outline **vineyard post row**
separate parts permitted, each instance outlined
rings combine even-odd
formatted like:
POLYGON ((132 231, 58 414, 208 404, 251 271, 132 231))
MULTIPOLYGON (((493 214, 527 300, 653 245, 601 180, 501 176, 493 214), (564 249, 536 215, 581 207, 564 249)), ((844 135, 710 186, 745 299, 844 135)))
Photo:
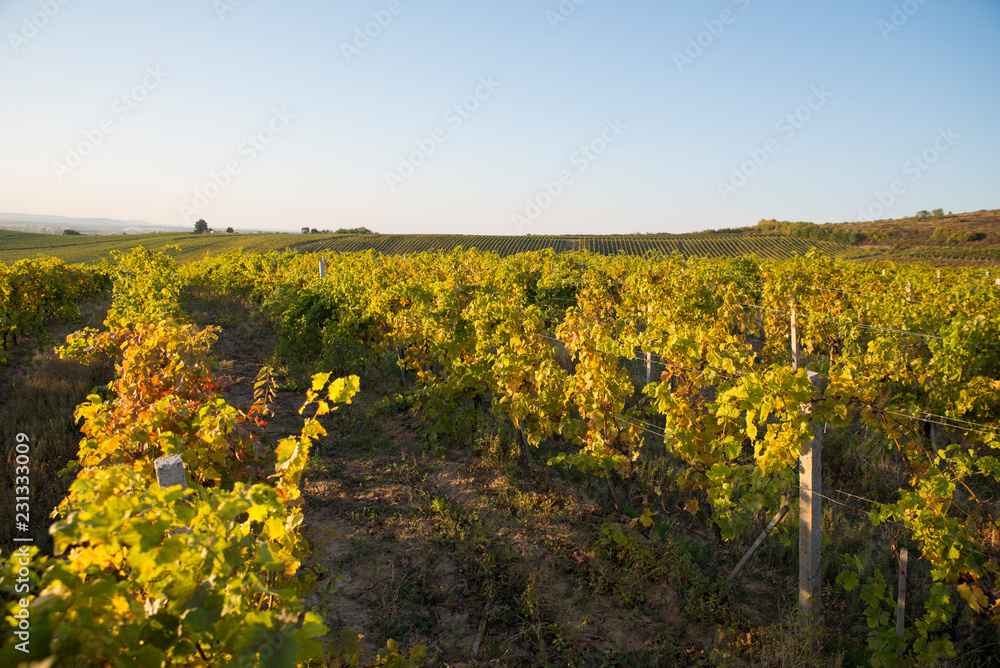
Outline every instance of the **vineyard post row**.
MULTIPOLYGON (((821 587, 819 568, 821 553, 821 466, 822 430, 819 425, 814 425, 814 438, 807 451, 804 447, 800 457, 800 583, 799 599, 800 613, 804 619, 808 617, 814 606, 818 610, 821 587)), ((905 607, 908 558, 907 548, 901 548, 899 558, 899 575, 897 593, 897 635, 904 639, 905 607)), ((727 577, 731 581, 758 549, 770 532, 790 509, 787 505, 779 510, 727 577)), ((790 344, 794 370, 798 370, 800 366, 796 316, 796 302, 794 298, 790 302, 790 344)), ((653 382, 652 353, 646 353, 647 385, 653 382)), ((808 372, 810 379, 816 388, 821 391, 821 378, 814 372, 808 372)), ((912 281, 905 286, 908 299, 913 295, 912 281)), ((937 282, 941 281, 941 272, 939 268, 936 273, 937 282)), ((936 434, 932 426, 931 436, 934 441, 936 434)), ((1000 287, 1000 277, 995 282, 1000 287)))
MULTIPOLYGON (((821 588, 822 496, 822 425, 813 423, 813 439, 804 443, 800 453, 799 470, 799 606, 800 617, 805 620, 819 613, 821 588)), ((905 602, 907 555, 905 548, 900 552, 899 579, 897 594, 897 634, 902 638, 905 613, 905 602)), ((784 506, 775 516, 729 575, 731 580, 757 550, 773 528, 787 513, 788 507, 784 506)), ((796 311, 796 299, 790 299, 790 343, 793 371, 799 371, 801 363, 797 332, 796 311)), ((653 384, 655 377, 652 351, 645 354, 646 385, 653 384)), ((817 372, 808 371, 808 377, 817 391, 822 395, 822 379, 817 372)), ((912 283, 907 283, 907 294, 912 296, 912 283)), ((810 411, 809 407, 803 404, 802 411, 810 411)), ((1000 285, 1000 277, 995 281, 1000 285)))
MULTIPOLYGON (((804 443, 800 451, 799 464, 799 593, 798 597, 800 617, 806 620, 819 612, 821 587, 822 493, 822 441, 823 425, 813 423, 813 439, 804 443)), ((800 363, 795 306, 796 302, 793 297, 790 301, 790 343, 793 371, 800 370, 800 363)), ((730 575, 732 577, 753 554, 787 510, 786 506, 778 514, 750 548, 730 575)), ((647 385, 654 383, 653 353, 648 351, 645 356, 647 385)), ((808 376, 817 392, 822 393, 821 376, 816 372, 808 371, 808 376)), ((810 412, 810 406, 802 405, 803 412, 810 412)), ((647 305, 647 313, 652 307, 647 305)), ((909 284, 906 291, 911 292, 909 284)))

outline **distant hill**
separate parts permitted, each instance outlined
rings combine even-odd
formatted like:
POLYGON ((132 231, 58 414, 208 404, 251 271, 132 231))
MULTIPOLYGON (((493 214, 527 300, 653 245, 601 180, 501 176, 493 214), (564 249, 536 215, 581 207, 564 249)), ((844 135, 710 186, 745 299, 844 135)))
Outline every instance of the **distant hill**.
POLYGON ((34 214, 0 213, 0 229, 15 230, 51 234, 61 234, 64 229, 71 229, 87 234, 151 233, 161 231, 165 232, 188 230, 184 227, 157 225, 140 220, 120 220, 104 218, 81 218, 34 214))
POLYGON ((953 214, 949 212, 938 217, 925 215, 893 220, 885 220, 858 224, 872 236, 872 243, 901 246, 946 245, 951 246, 966 245, 973 247, 1000 246, 1000 210, 982 210, 975 212, 953 214), (969 234, 970 238, 948 239, 956 232, 964 232, 969 234), (935 232, 939 232, 939 236, 935 237, 935 232))
POLYGON ((712 233, 738 234, 755 236, 778 235, 829 241, 864 246, 888 246, 897 249, 922 246, 951 247, 959 246, 976 248, 1000 246, 1000 210, 983 210, 975 212, 954 214, 939 210, 932 212, 925 211, 911 217, 865 222, 827 223, 823 224, 770 220, 762 220, 755 226, 712 231, 712 233))

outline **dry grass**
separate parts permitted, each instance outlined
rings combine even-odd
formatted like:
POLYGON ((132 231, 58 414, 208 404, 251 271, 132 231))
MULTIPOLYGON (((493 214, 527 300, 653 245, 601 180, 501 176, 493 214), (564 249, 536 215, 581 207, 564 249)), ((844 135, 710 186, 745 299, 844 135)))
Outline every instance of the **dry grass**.
POLYGON ((974 212, 947 214, 940 218, 919 220, 910 218, 883 220, 867 223, 843 223, 847 228, 880 235, 881 239, 874 241, 876 245, 897 245, 906 247, 941 245, 931 243, 930 238, 936 228, 941 227, 951 231, 963 231, 981 234, 983 238, 975 242, 963 243, 962 247, 974 248, 1000 245, 1000 210, 983 210, 974 212))
MULTIPOLYGON (((28 534, 44 552, 51 551, 51 540, 48 533, 50 511, 62 500, 73 478, 58 474, 76 454, 81 436, 74 421, 74 410, 96 386, 104 385, 111 380, 113 371, 110 365, 85 366, 72 361, 61 360, 54 354, 52 345, 40 345, 38 341, 23 340, 15 349, 13 364, 0 368, 0 457, 3 463, 0 467, 0 545, 11 546, 13 536, 25 537, 24 533, 17 532, 15 522, 15 438, 18 433, 25 433, 30 439, 30 530, 28 534)), ((61 342, 67 333, 84 326, 98 327, 107 309, 106 305, 83 307, 83 321, 77 326, 53 328, 49 330, 54 341, 61 342)))

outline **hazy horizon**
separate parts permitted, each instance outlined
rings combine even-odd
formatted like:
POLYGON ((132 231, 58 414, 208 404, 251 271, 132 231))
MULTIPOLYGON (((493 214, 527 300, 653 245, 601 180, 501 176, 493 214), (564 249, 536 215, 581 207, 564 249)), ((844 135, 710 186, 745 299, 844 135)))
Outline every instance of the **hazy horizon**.
POLYGON ((7 103, 0 108, 0 210, 81 218, 109 218, 177 228, 203 217, 215 229, 329 229, 364 226, 383 233, 548 234, 676 233, 751 225, 763 218, 834 222, 903 217, 923 209, 970 211, 997 208, 1000 80, 1000 4, 984 0, 809 3, 737 1, 616 4, 596 0, 490 3, 375 1, 336 7, 310 1, 292 6, 249 0, 185 0, 162 6, 41 0, 0 4, 0 81, 7 103))

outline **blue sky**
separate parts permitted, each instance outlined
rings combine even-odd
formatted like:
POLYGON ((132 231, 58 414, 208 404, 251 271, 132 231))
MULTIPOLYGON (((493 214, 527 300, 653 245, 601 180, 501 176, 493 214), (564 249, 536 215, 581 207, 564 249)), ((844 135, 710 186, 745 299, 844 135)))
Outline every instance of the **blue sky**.
POLYGON ((911 215, 922 208, 966 211, 1000 207, 1000 3, 995 0, 841 0, 730 0, 659 2, 636 0, 385 0, 350 2, 235 0, 112 1, 0 0, 0 212, 146 220, 157 225, 184 225, 203 217, 215 228, 286 229, 366 226, 385 233, 570 234, 689 231, 753 224, 763 218, 830 222, 911 215))

